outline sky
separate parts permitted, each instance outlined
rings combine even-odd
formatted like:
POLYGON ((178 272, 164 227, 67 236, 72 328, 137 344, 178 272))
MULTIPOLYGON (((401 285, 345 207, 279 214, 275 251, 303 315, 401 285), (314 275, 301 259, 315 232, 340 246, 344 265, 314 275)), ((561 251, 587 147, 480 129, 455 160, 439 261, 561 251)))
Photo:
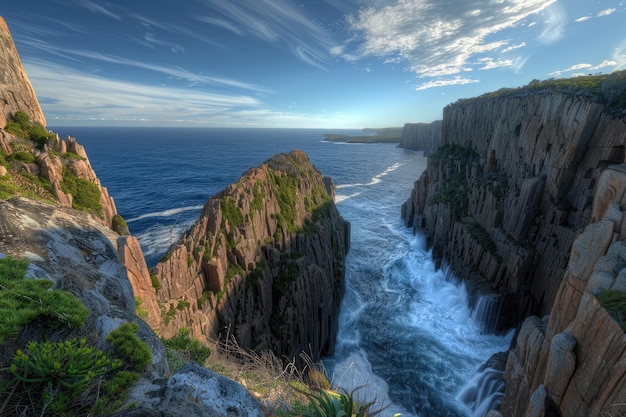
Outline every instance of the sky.
POLYGON ((613 72, 626 67, 626 0, 183 0, 10 0, 0 6, 0 14, 6 20, 24 66, 39 99, 49 126, 157 126, 307 128, 380 128, 441 119, 445 105, 504 87, 520 87, 534 80, 613 72))

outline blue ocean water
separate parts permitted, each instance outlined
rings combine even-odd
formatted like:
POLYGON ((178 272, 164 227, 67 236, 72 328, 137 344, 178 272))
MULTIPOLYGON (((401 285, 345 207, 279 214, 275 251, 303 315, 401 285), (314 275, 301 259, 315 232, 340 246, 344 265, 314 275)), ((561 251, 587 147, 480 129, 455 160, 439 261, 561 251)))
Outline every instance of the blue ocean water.
MULTIPOLYGON (((343 217, 352 223, 351 249, 346 262, 347 291, 341 308, 340 329, 335 356, 323 360, 335 384, 349 390, 362 386, 357 392, 388 407, 381 415, 385 416, 400 412, 405 417, 469 416, 473 413, 458 398, 481 364, 493 353, 507 349, 511 336, 484 334, 468 308, 468 296, 464 286, 436 270, 422 238, 411 233, 400 220, 400 206, 410 194, 414 182, 425 168, 426 160, 421 153, 401 149, 392 144, 350 144, 325 142, 323 136, 324 130, 310 129, 106 128, 50 127, 63 137, 71 134, 85 147, 95 171, 114 199, 119 213, 126 219, 132 234, 138 237, 149 265, 155 264, 171 245, 198 217, 203 204, 208 198, 239 178, 244 171, 260 164, 275 154, 298 149, 305 151, 315 166, 324 174, 332 177, 337 185, 337 205, 343 217)), ((358 131, 343 131, 347 134, 362 134, 358 131)))

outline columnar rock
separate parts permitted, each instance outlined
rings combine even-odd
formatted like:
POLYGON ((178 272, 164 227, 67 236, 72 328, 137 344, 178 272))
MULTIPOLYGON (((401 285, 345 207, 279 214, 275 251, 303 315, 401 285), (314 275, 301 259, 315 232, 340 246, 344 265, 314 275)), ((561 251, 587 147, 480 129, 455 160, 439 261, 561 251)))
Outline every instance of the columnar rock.
POLYGON ((9 117, 17 111, 22 111, 29 115, 31 121, 39 123, 44 126, 46 125, 46 120, 35 94, 34 90, 23 67, 12 37, 6 21, 0 16, 0 128, 4 128, 9 117))
POLYGON ((502 414, 509 417, 540 415, 559 415, 571 417, 597 417, 623 414, 626 409, 626 334, 611 314, 601 305, 596 295, 608 290, 624 291, 622 278, 626 269, 626 235, 622 226, 626 221, 626 206, 624 196, 626 189, 626 164, 606 168, 598 182, 606 186, 598 189, 593 204, 592 218, 596 222, 587 226, 574 242, 565 274, 550 315, 543 320, 531 316, 524 322, 514 349, 510 352, 505 375, 507 386, 501 410, 502 414), (531 333, 538 337, 527 337, 531 333))
POLYGON ((333 195, 332 182, 324 180, 302 151, 274 156, 258 168, 250 169, 238 181, 207 201, 197 222, 154 268, 151 280, 154 302, 145 304, 159 305, 161 310, 148 313, 160 318, 159 333, 166 337, 173 335, 182 327, 188 327, 193 335, 201 340, 234 337, 241 347, 258 351, 271 350, 280 357, 297 358, 303 351, 317 361, 322 354, 332 354, 338 326, 339 305, 344 289, 344 259, 347 248, 346 226, 329 195, 333 195))
POLYGON ((623 163, 626 138, 626 122, 609 111, 603 103, 574 94, 559 92, 543 92, 531 93, 522 89, 518 94, 499 94, 459 101, 445 108, 442 129, 442 147, 429 158, 427 169, 416 183, 412 195, 403 206, 402 215, 408 225, 421 229, 432 241, 434 256, 449 265, 460 279, 478 273, 489 281, 493 287, 507 295, 511 311, 503 311, 513 325, 530 314, 546 315, 550 310, 566 266, 571 245, 575 238, 590 221, 593 196, 602 172, 610 163, 623 163))
POLYGON ((441 135, 442 121, 438 120, 431 123, 406 123, 403 127, 399 147, 424 151, 425 155, 429 155, 438 149, 441 144, 441 135))

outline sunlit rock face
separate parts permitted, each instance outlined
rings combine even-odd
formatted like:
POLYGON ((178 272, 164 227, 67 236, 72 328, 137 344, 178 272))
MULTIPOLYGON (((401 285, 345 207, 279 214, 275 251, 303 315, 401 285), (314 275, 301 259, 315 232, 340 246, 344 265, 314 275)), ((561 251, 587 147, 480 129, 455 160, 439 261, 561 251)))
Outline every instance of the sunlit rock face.
POLYGON ((556 409, 565 417, 619 415, 624 412, 623 400, 626 396, 626 334, 611 314, 601 305, 596 296, 607 290, 626 291, 626 246, 625 217, 626 165, 620 164, 606 169, 600 177, 598 189, 593 204, 592 218, 594 223, 589 224, 573 243, 567 267, 550 315, 542 321, 533 316, 525 321, 515 347, 510 353, 505 376, 507 388, 501 411, 507 416, 542 415, 556 409), (526 337, 532 333, 535 337, 526 337))
POLYGON ((8 27, 6 21, 0 16, 0 128, 4 128, 8 119, 17 111, 22 111, 29 115, 31 121, 39 123, 45 127, 46 121, 36 96, 33 88, 23 67, 8 27))
POLYGON ((257 168, 250 169, 238 181, 207 201, 198 221, 153 269, 150 283, 142 283, 142 288, 153 284, 153 301, 143 304, 159 307, 149 312, 149 317, 159 317, 158 331, 166 337, 175 334, 180 327, 188 327, 194 336, 200 339, 234 337, 243 349, 271 350, 280 357, 299 358, 300 353, 305 352, 315 360, 333 351, 338 325, 339 304, 344 290, 344 260, 348 243, 346 224, 339 214, 330 196, 334 193, 332 182, 324 178, 311 164, 303 152, 295 151, 276 156, 257 168))

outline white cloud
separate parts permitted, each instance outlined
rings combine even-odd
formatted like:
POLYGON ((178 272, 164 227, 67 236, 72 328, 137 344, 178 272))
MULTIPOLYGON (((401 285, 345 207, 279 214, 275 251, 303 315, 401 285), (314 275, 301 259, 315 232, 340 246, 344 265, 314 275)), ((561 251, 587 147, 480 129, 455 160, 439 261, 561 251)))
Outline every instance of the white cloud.
POLYGON ((226 1, 214 1, 204 0, 204 4, 213 11, 210 17, 204 16, 195 17, 197 20, 226 29, 239 36, 250 36, 279 45, 286 45, 293 54, 307 64, 322 68, 329 58, 328 51, 334 46, 326 32, 303 15, 300 9, 294 6, 292 2, 284 0, 243 0, 238 2, 226 1), (221 16, 215 18, 214 14, 218 12, 221 16))
POLYGON ((419 85, 414 89, 417 91, 429 89, 431 88, 448 86, 469 84, 474 83, 478 83, 479 81, 475 79, 466 78, 458 76, 452 78, 446 79, 439 79, 433 80, 419 85))
POLYGON ((483 65, 479 70, 486 70, 498 68, 503 67, 509 67, 513 66, 513 60, 508 59, 506 60, 490 58, 482 58, 477 61, 483 65))
MULTIPOLYGON (((347 23, 355 35, 340 48, 336 47, 330 52, 348 60, 355 60, 373 56, 387 60, 398 57, 409 62, 412 70, 420 77, 436 77, 464 73, 477 64, 486 67, 479 60, 487 54, 492 55, 501 49, 508 52, 526 45, 524 41, 513 42, 503 33, 520 25, 531 16, 545 10, 557 0, 502 0, 495 2, 486 2, 478 0, 455 1, 421 0, 396 0, 391 3, 387 2, 382 6, 368 6, 348 18, 347 23)), ((493 67, 508 65, 506 60, 491 58, 493 67)), ((554 21, 551 16, 544 33, 552 33, 554 21)), ((437 79, 432 84, 440 84, 437 79)))
POLYGON ((584 16, 579 18, 578 18, 574 20, 577 24, 578 23, 591 19, 591 16, 584 16))
POLYGON ((526 42, 521 42, 520 44, 514 45, 509 46, 503 49, 502 52, 503 53, 511 52, 511 51, 519 49, 524 47, 527 46, 526 42))
POLYGON ((567 20, 565 11, 560 4, 556 3, 546 9, 546 20, 544 23, 544 28, 539 36, 538 40, 544 43, 550 44, 560 40, 563 36, 563 31, 567 20))
POLYGON ((106 8, 100 4, 96 4, 96 3, 89 0, 80 0, 76 2, 80 6, 94 13, 98 13, 119 21, 121 20, 121 16, 106 8))
POLYGON ((614 8, 610 8, 601 11, 596 14, 597 17, 607 16, 612 14, 618 9, 614 8))

